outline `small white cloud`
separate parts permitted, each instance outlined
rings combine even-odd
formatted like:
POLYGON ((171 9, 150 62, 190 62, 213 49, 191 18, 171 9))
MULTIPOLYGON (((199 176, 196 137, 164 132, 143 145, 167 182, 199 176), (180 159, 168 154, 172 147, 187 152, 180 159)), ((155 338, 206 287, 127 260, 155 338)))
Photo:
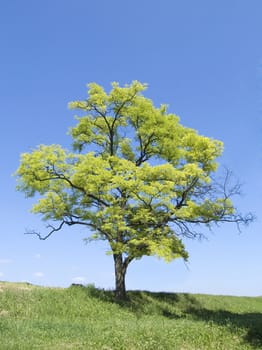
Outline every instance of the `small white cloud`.
POLYGON ((0 272, 0 278, 4 276, 4 273, 2 272, 0 272))
POLYGON ((39 254, 35 254, 34 257, 36 259, 40 259, 41 257, 41 255, 39 254))
POLYGON ((44 276, 45 275, 41 272, 36 272, 32 275, 34 275, 34 277, 36 277, 40 278, 44 276))
POLYGON ((73 278, 72 277, 72 282, 75 283, 82 283, 82 284, 86 282, 86 278, 82 276, 78 276, 73 278))
POLYGON ((8 264, 12 263, 12 260, 10 259, 0 259, 0 264, 8 264))

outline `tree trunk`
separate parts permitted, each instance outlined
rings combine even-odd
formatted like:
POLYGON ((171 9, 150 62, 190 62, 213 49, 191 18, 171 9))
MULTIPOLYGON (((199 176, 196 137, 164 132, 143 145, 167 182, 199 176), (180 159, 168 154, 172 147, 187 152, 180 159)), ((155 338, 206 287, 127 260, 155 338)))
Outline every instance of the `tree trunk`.
POLYGON ((114 257, 115 273, 115 295, 117 300, 123 300, 127 299, 125 283, 125 279, 127 267, 127 261, 123 261, 123 259, 122 254, 114 254, 113 257, 114 257))

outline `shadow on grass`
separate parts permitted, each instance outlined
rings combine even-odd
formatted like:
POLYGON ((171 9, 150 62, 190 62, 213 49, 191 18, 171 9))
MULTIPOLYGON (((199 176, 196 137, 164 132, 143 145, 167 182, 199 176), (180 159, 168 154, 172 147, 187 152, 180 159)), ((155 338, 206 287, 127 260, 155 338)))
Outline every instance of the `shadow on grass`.
POLYGON ((175 319, 184 318, 208 322, 212 322, 217 325, 229 327, 234 332, 237 328, 245 330, 246 335, 243 341, 256 348, 262 348, 262 313, 234 313, 223 309, 217 310, 210 310, 202 306, 198 299, 194 295, 185 293, 174 293, 138 291, 129 291, 127 300, 116 302, 114 292, 101 289, 97 289, 94 285, 89 285, 85 287, 80 285, 75 285, 74 288, 80 288, 91 297, 106 302, 118 304, 121 307, 135 314, 138 318, 147 315, 156 315, 166 317, 170 319, 175 319))
POLYGON ((229 327, 233 330, 237 328, 241 328, 246 330, 246 335, 243 340, 256 348, 262 348, 262 313, 234 313, 229 311, 223 310, 210 310, 203 308, 198 309, 190 307, 192 308, 188 308, 187 312, 195 319, 201 320, 209 322, 213 322, 216 324, 223 326, 225 325, 229 327))
POLYGON ((178 318, 185 317, 184 312, 189 307, 195 308, 200 306, 195 297, 190 294, 182 293, 177 294, 173 293, 140 291, 128 291, 127 295, 127 299, 121 300, 116 300, 114 291, 99 289, 92 285, 82 286, 84 285, 72 284, 71 287, 80 289, 91 297, 98 299, 102 301, 116 304, 136 314, 137 316, 142 315, 158 315, 170 318, 178 318))

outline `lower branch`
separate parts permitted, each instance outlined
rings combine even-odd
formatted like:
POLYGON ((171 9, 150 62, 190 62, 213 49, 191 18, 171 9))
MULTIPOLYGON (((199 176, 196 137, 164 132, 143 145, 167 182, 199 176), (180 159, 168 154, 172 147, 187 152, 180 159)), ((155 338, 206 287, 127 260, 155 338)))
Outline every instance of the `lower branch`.
POLYGON ((51 230, 46 236, 42 236, 41 233, 31 230, 33 231, 31 231, 27 230, 29 231, 25 232, 25 234, 35 235, 41 240, 45 240, 50 237, 53 233, 61 230, 66 222, 64 221, 62 221, 60 225, 56 228, 51 225, 46 226, 49 228, 51 228, 51 230))
POLYGON ((82 220, 73 220, 72 217, 67 220, 62 220, 59 226, 55 227, 52 225, 51 224, 47 225, 47 228, 52 230, 46 235, 44 237, 41 233, 34 230, 28 230, 24 233, 30 235, 35 235, 41 240, 45 240, 49 238, 52 234, 61 230, 64 226, 65 225, 69 226, 78 225, 82 225, 90 227, 95 230, 99 232, 106 237, 107 240, 110 240, 111 238, 108 233, 105 232, 100 229, 95 225, 91 223, 80 221, 82 220))

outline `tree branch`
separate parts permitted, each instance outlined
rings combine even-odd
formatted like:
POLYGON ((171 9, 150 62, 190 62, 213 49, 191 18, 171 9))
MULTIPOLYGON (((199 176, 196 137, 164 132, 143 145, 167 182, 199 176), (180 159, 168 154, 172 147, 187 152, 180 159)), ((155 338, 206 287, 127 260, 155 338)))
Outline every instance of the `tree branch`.
POLYGON ((141 135, 138 134, 138 137, 140 145, 140 154, 139 158, 135 162, 137 166, 139 166, 144 162, 149 159, 151 155, 147 151, 148 146, 149 148, 150 143, 154 141, 155 134, 153 132, 148 138, 148 139, 143 145, 143 141, 141 135))
POLYGON ((51 225, 48 225, 47 228, 51 228, 51 230, 47 235, 43 237, 41 234, 41 233, 34 231, 28 231, 24 233, 26 234, 35 235, 41 240, 45 240, 51 236, 54 232, 60 231, 66 222, 64 221, 63 220, 57 228, 56 228, 51 225))
POLYGON ((124 259, 123 264, 123 265, 125 269, 126 270, 128 266, 131 262, 133 259, 134 261, 134 257, 128 256, 124 259))
POLYGON ((96 201, 100 204, 105 205, 103 206, 109 207, 109 204, 107 203, 103 200, 92 194, 86 192, 84 188, 81 187, 74 184, 73 183, 70 179, 63 174, 56 171, 54 165, 52 165, 52 169, 50 169, 47 165, 46 170, 52 177, 42 178, 37 177, 35 174, 33 174, 38 181, 42 181, 59 180, 63 180, 67 182, 71 187, 80 191, 86 196, 96 201))
POLYGON ((35 235, 41 240, 45 240, 49 238, 53 233, 60 231, 63 227, 65 225, 71 226, 76 225, 81 225, 90 227, 99 232, 106 237, 107 241, 113 238, 107 233, 100 229, 97 225, 87 222, 79 220, 74 220, 73 217, 77 218, 76 216, 72 215, 67 219, 69 220, 62 220, 59 226, 57 227, 52 226, 54 225, 49 224, 48 223, 47 228, 51 228, 51 231, 45 236, 41 236, 43 235, 39 232, 32 230, 28 230, 24 233, 30 235, 35 235))
POLYGON ((194 177, 191 183, 182 193, 181 198, 180 200, 177 200, 176 209, 179 209, 186 204, 186 200, 189 193, 196 185, 199 179, 198 177, 194 177))

